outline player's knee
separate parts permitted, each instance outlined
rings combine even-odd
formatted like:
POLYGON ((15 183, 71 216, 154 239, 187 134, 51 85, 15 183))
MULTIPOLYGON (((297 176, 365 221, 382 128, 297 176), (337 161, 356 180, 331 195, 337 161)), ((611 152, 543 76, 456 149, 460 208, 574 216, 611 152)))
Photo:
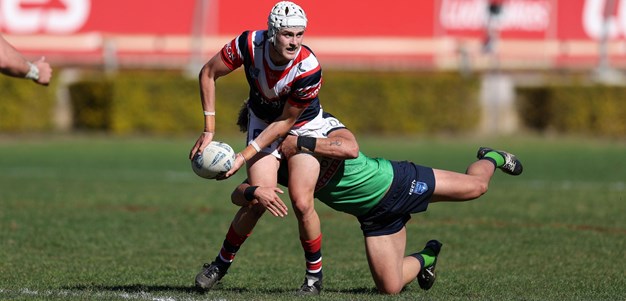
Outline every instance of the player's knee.
POLYGON ((478 181, 476 185, 475 186, 474 198, 477 198, 485 194, 488 190, 488 182, 482 181, 478 181))
POLYGON ((292 206, 296 214, 310 214, 310 212, 314 211, 314 201, 312 197, 313 193, 306 191, 307 192, 302 191, 298 192, 294 191, 290 196, 291 202, 292 202, 292 206))
POLYGON ((302 199, 294 199, 296 200, 292 200, 292 203, 295 213, 301 215, 306 215, 310 214, 315 211, 314 210, 313 202, 312 200, 302 199))
POLYGON ((464 192, 460 197, 465 200, 472 200, 480 197, 487 192, 488 188, 488 182, 476 179, 474 179, 464 192))

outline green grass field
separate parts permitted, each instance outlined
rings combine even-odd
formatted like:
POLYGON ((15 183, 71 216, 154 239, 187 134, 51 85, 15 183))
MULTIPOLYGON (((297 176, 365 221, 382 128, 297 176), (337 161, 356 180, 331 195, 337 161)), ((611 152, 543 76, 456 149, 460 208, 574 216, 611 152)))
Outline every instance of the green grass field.
MULTIPOLYGON (((293 213, 283 219, 265 216, 239 253, 229 273, 215 290, 205 294, 193 292, 193 280, 203 262, 210 262, 217 254, 236 208, 229 201, 230 191, 245 177, 243 169, 234 178, 221 182, 204 180, 193 174, 186 156, 196 138, 109 138, 84 137, 0 138, 0 299, 21 300, 291 300, 304 275, 304 262, 293 213)), ((483 144, 512 151, 524 162, 524 175, 515 178, 498 171, 486 196, 472 202, 433 204, 427 212, 413 216, 408 225, 408 249, 417 251, 432 237, 444 243, 438 266, 438 281, 430 291, 422 291, 414 282, 399 296, 376 295, 364 254, 363 239, 356 219, 318 204, 317 209, 322 219, 325 284, 322 300, 626 300, 626 143, 580 139, 526 138, 516 141, 510 139, 392 138, 359 137, 362 151, 370 155, 412 161, 424 165, 460 171, 473 161, 477 147, 483 144)), ((225 140, 239 150, 242 137, 225 140)))

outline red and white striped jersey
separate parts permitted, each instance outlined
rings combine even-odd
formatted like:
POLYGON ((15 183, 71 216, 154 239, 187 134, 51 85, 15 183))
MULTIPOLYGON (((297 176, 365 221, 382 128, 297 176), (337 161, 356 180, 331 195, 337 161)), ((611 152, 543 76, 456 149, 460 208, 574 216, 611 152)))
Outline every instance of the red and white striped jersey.
POLYGON ((272 63, 269 54, 271 44, 266 37, 266 30, 261 31, 246 31, 225 45, 221 51, 221 57, 224 63, 233 71, 243 65, 250 88, 248 106, 256 116, 270 123, 281 115, 286 101, 294 106, 306 108, 297 121, 296 125, 303 124, 317 116, 321 108, 318 95, 322 82, 322 70, 317 58, 307 46, 303 45, 299 49, 294 59, 284 66, 277 66, 272 63))

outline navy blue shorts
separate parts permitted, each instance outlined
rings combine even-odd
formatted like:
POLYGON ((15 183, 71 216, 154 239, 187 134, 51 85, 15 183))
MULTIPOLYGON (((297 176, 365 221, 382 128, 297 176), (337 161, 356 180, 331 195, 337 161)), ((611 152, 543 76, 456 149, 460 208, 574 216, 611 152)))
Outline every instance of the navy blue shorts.
POLYGON ((394 173, 394 178, 390 187, 386 194, 380 202, 366 214, 358 217, 364 236, 374 236, 387 235, 396 233, 402 229, 410 218, 412 213, 418 213, 426 210, 435 188, 435 178, 432 168, 417 165, 411 162, 405 161, 399 162, 391 161, 394 173))

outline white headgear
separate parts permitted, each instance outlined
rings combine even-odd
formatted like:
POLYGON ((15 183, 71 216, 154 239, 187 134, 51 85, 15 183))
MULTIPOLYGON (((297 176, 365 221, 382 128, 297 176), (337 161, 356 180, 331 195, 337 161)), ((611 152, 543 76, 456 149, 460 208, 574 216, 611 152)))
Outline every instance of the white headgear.
POLYGON ((276 35, 280 30, 281 28, 290 27, 307 27, 307 20, 306 15, 303 9, 295 3, 288 1, 281 1, 274 5, 268 17, 268 38, 273 42, 276 35))

